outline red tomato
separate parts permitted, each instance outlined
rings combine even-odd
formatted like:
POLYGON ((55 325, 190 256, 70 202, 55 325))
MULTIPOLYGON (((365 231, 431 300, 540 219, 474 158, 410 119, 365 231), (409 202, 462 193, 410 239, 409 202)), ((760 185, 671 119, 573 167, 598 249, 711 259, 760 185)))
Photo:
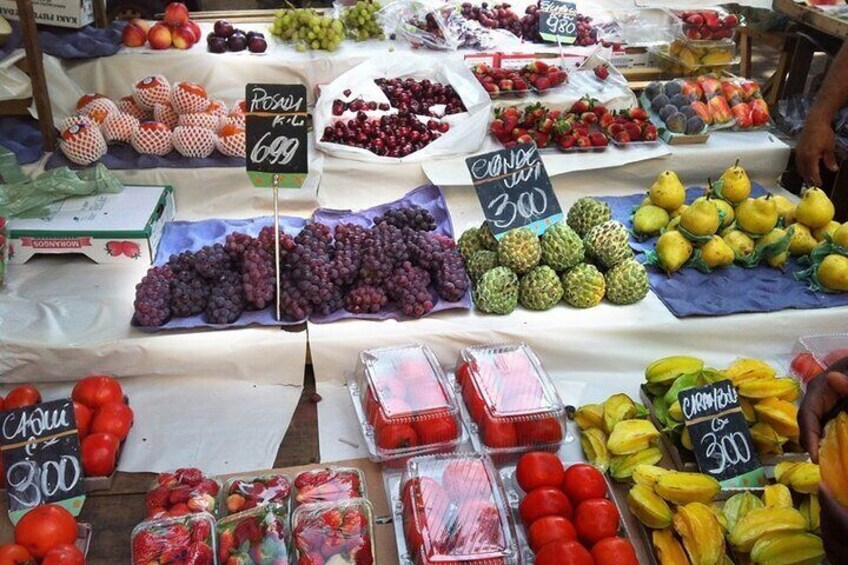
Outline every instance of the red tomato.
POLYGON ((563 516, 571 520, 573 512, 572 506, 567 496, 557 488, 551 487, 539 487, 529 492, 521 501, 519 505, 519 512, 524 524, 529 525, 538 519, 545 516, 556 515, 563 516))
POLYGON ((82 379, 76 383, 71 394, 73 399, 86 405, 92 409, 96 409, 105 404, 111 402, 121 403, 124 399, 124 395, 120 383, 114 377, 106 375, 92 375, 82 379))
POLYGON ((34 558, 39 559, 44 557, 49 550, 61 544, 73 544, 77 537, 77 523, 73 516, 64 508, 57 505, 50 504, 35 507, 24 515, 15 526, 15 542, 25 547, 34 558))
POLYGON ((378 412, 377 422, 375 426, 375 432, 377 444, 381 449, 401 449, 419 446, 419 440, 416 432, 414 428, 407 424, 395 424, 387 422, 383 417, 381 413, 378 412))
POLYGON ((460 386, 464 388, 466 386, 471 384, 471 368, 469 363, 465 362, 458 367, 456 371, 456 379, 460 386))
POLYGON ((459 430, 456 421, 449 413, 445 412, 444 414, 439 416, 426 418, 415 422, 413 426, 417 434, 420 445, 429 445, 448 442, 456 439, 459 434, 459 430))
POLYGON ((526 492, 542 486, 558 487, 562 484, 564 473, 563 465, 558 456, 552 453, 544 452, 531 452, 522 455, 517 464, 515 476, 519 486, 526 492))
POLYGON ((115 470, 120 443, 116 436, 106 433, 92 433, 85 438, 81 444, 81 451, 84 471, 86 476, 108 476, 115 470))
POLYGON ((27 549, 21 545, 13 544, 4 544, 0 546, 0 565, 28 565, 32 563, 33 557, 27 549))
POLYGON ((47 553, 41 563, 41 565, 85 565, 86 562, 84 554, 74 545, 68 544, 64 544, 55 547, 47 553))
POLYGON ((556 443, 562 441, 562 428, 560 422, 555 418, 546 418, 539 420, 535 420, 524 422, 519 422, 515 424, 517 435, 520 441, 521 445, 538 445, 556 443))
POLYGON ((511 422, 491 419, 486 415, 481 422, 482 432, 482 440, 485 445, 490 448, 510 448, 518 445, 518 438, 516 432, 515 427, 511 422))
POLYGON ((375 423, 376 413, 379 409, 379 404, 369 385, 366 389, 366 393, 363 408, 367 419, 372 425, 375 423))
POLYGON ((469 414, 473 420, 478 423, 481 423, 486 415, 485 401, 482 396, 472 382, 470 376, 465 382, 467 383, 462 386, 462 392, 469 414))
POLYGON ((591 499, 580 503, 577 507, 575 514, 574 522, 579 538, 584 544, 591 546, 603 539, 616 536, 619 526, 619 513, 614 503, 606 499, 591 499))
POLYGON ((605 498, 607 493, 607 486, 603 476, 599 470, 590 464, 576 464, 569 467, 564 474, 564 479, 562 483, 562 489, 574 504, 579 504, 585 500, 596 498, 605 498))
POLYGON ((529 544, 534 553, 538 553, 541 548, 548 543, 557 540, 576 540, 577 536, 576 531, 572 523, 566 518, 562 516, 545 516, 534 521, 528 530, 528 534, 529 544))
POLYGON ((544 545, 536 556, 534 563, 537 565, 594 565, 592 557, 588 550, 577 541, 571 540, 557 540, 544 545))
POLYGON ((619 537, 609 537, 598 542, 592 547, 591 554, 596 565, 638 565, 638 560, 634 549, 629 540, 619 537))
POLYGON ((41 402, 41 394, 34 386, 28 385, 22 385, 17 387, 8 393, 4 401, 4 410, 9 410, 22 407, 32 406, 41 402))
POLYGON ((109 433, 115 436, 121 441, 126 438, 133 424, 133 412, 131 408, 122 402, 118 403, 109 402, 102 405, 95 411, 91 426, 91 432, 96 433, 109 433))
POLYGON ((808 352, 802 352, 795 356, 791 363, 791 371, 803 381, 806 382, 812 379, 825 370, 816 360, 813 354, 808 352))
POLYGON ((91 411, 88 407, 81 403, 76 401, 73 401, 76 424, 80 440, 84 439, 89 434, 91 425, 92 415, 91 411))

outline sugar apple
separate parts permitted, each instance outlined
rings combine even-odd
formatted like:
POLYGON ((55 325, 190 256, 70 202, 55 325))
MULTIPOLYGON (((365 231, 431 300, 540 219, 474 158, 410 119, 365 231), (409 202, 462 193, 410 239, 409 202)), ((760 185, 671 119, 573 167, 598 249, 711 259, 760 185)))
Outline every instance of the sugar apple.
POLYGON ((567 217, 567 223, 580 237, 584 237, 589 231, 592 228, 611 219, 611 210, 609 205, 605 202, 589 197, 582 197, 569 210, 567 217))
POLYGON ((519 275, 527 273, 539 263, 541 256, 541 247, 538 236, 529 228, 523 227, 511 230, 502 236, 498 248, 498 257, 500 265, 507 267, 519 275))
POLYGON ((563 295, 563 289, 559 277, 553 269, 547 266, 537 266, 520 279, 519 298, 521 305, 530 310, 548 310, 557 304, 563 295))
POLYGON ((462 234, 457 242, 457 248, 465 261, 468 261, 472 255, 476 252, 484 249, 483 241, 478 228, 472 227, 467 230, 462 234))
POLYGON ((584 239, 584 243, 587 256, 596 261, 604 268, 609 269, 624 260, 633 257, 633 252, 629 245, 630 234, 627 228, 620 222, 612 220, 598 225, 589 230, 584 239))
POLYGON ((488 221, 484 221, 478 230, 482 244, 486 250, 497 251, 499 243, 491 231, 488 221))
POLYGON ((587 308, 597 306, 605 296, 606 286, 604 276, 594 265, 582 263, 564 273, 561 280, 564 291, 563 298, 568 305, 578 308, 587 308))
POLYGON ((519 289, 519 280, 517 275, 511 270, 506 267, 496 267, 483 274, 475 288, 473 296, 477 308, 483 312, 493 314, 509 314, 515 309, 518 303, 519 289))
POLYGON ((466 264, 466 270, 468 274, 473 281, 477 281, 484 273, 498 266, 498 255, 496 251, 483 250, 473 253, 466 264))
POLYGON ((607 299, 614 304, 623 305, 633 304, 642 300, 647 294, 649 287, 648 275, 645 267, 634 258, 629 258, 617 264, 606 273, 605 278, 607 299))
POLYGON ((542 236, 540 241, 542 252, 542 263, 559 272, 565 271, 578 264, 584 260, 584 245, 577 233, 564 222, 558 222, 548 228, 542 236))

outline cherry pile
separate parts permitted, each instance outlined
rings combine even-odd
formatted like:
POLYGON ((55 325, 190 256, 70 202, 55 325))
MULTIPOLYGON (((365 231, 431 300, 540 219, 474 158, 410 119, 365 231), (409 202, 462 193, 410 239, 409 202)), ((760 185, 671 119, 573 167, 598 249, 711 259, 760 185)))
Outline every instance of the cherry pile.
MULTIPOLYGON (((340 116, 347 111, 357 112, 362 111, 372 111, 376 110, 387 111, 391 108, 388 103, 379 103, 375 101, 366 101, 360 97, 359 97, 349 102, 339 99, 335 99, 332 104, 332 114, 335 116, 340 116)), ((349 95, 349 91, 345 92, 349 95)))
POLYGON ((460 113, 466 111, 464 104, 452 86, 424 79, 420 81, 410 78, 403 79, 394 78, 392 79, 379 79, 375 81, 389 100, 392 106, 403 112, 427 116, 436 117, 435 113, 431 112, 432 106, 445 105, 443 115, 460 113))
POLYGON ((486 1, 477 6, 468 2, 464 2, 461 6, 461 13, 464 18, 468 20, 477 21, 482 27, 490 29, 501 29, 512 33, 518 37, 522 36, 521 32, 522 28, 519 15, 511 9, 511 5, 507 3, 496 4, 490 7, 486 1))
MULTIPOLYGON (((520 35, 525 40, 539 43, 543 41, 539 33, 539 17, 540 9, 539 2, 528 6, 525 10, 525 14, 520 21, 520 26, 521 30, 520 35)), ((577 27, 576 38, 574 45, 581 46, 590 46, 598 43, 598 33, 597 28, 592 25, 592 18, 578 13, 576 16, 577 27)))
POLYGON ((408 111, 403 110, 395 114, 385 115, 377 119, 369 119, 364 111, 359 111, 354 119, 346 121, 338 121, 332 126, 325 127, 322 140, 365 149, 377 155, 391 157, 404 157, 427 146, 449 130, 449 123, 431 120, 426 123, 421 122, 417 117, 408 111))

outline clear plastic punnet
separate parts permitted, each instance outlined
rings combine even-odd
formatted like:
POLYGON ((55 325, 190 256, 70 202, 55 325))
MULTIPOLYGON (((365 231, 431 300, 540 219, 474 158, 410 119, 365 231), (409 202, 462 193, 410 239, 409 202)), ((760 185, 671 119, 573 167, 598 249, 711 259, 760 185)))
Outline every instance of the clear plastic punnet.
POLYGON ((147 565, 154 562, 163 565, 190 563, 201 565, 216 565, 216 542, 214 518, 207 512, 182 516, 150 520, 142 522, 135 527, 131 535, 132 565, 147 565))
POLYGON ((478 453, 458 453, 454 454, 425 456, 410 459, 399 483, 393 491, 394 524, 402 563, 420 565, 435 563, 479 565, 495 563, 514 565, 520 562, 515 530, 504 491, 496 470, 488 457, 478 453))
POLYGON ((218 521, 217 526, 217 547, 218 563, 225 565, 231 563, 253 563, 259 565, 270 565, 295 562, 292 555, 291 535, 288 525, 289 521, 287 505, 269 504, 231 515, 218 521))
POLYGON ((741 17, 720 7, 711 7, 711 8, 692 10, 673 10, 674 15, 680 20, 683 35, 688 39, 694 41, 732 41, 738 27, 744 23, 741 17))
POLYGON ((298 505, 302 505, 323 502, 334 502, 356 498, 367 498, 367 493, 364 475, 360 469, 349 467, 327 467, 300 472, 295 479, 294 484, 297 490, 295 498, 298 505))
POLYGON ((377 462, 393 462, 402 465, 405 457, 429 453, 453 451, 467 439, 453 391, 435 356, 427 347, 420 344, 367 350, 361 353, 356 371, 348 386, 361 427, 370 458, 377 462))
POLYGON ((790 374, 801 382, 804 387, 811 380, 835 363, 848 357, 848 333, 837 333, 833 334, 823 334, 800 337, 793 349, 788 369, 790 374))
POLYGON ((286 475, 275 473, 256 475, 244 475, 227 479, 219 495, 219 513, 222 518, 232 514, 246 511, 269 504, 276 504, 283 505, 289 512, 291 505, 292 482, 286 475))
POLYGON ((500 462, 530 450, 558 451, 565 434, 564 418, 565 410, 563 404, 539 360, 529 347, 520 343, 478 346, 463 349, 456 373, 457 386, 463 397, 470 427, 480 448, 500 462))
POLYGON ((163 472, 158 475, 155 483, 145 496, 145 503, 148 519, 164 516, 178 516, 184 514, 205 512, 215 515, 220 485, 216 480, 205 476, 198 468, 181 468, 171 472, 163 472))
POLYGON ((366 499, 358 498, 349 500, 303 506, 299 507, 295 512, 292 520, 295 546, 299 563, 313 563, 371 565, 375 560, 373 512, 370 504, 366 499))

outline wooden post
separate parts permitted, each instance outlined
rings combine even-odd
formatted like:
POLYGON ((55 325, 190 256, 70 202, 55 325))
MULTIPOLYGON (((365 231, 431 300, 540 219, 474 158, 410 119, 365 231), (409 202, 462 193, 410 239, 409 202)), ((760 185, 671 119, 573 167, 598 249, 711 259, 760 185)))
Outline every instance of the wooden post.
POLYGON ((109 22, 106 4, 106 0, 92 0, 93 4, 94 14, 95 19, 94 23, 96 27, 105 28, 109 26, 109 22))
POLYGON ((56 147, 56 137, 51 106, 44 71, 42 53, 38 37, 32 0, 16 0, 20 23, 22 29, 24 46, 29 67, 29 73, 40 126, 42 134, 44 152, 54 151, 56 147))

